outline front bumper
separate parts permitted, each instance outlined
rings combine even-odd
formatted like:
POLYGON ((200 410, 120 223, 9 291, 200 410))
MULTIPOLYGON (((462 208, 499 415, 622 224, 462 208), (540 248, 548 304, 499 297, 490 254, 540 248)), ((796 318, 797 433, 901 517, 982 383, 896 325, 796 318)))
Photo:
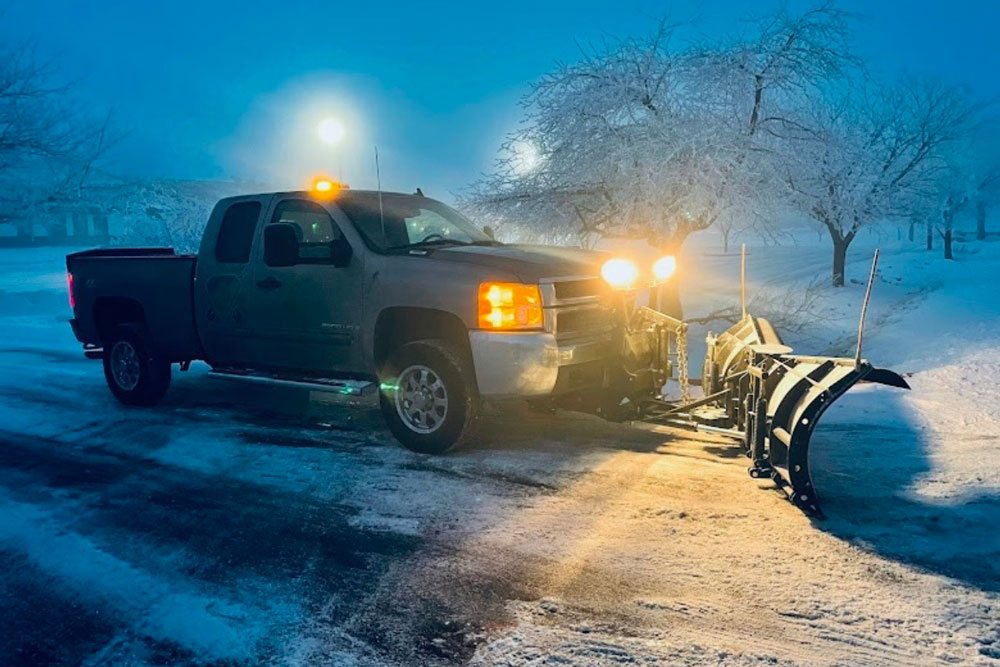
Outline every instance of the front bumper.
POLYGON ((469 335, 472 354, 480 395, 490 398, 545 396, 577 388, 579 383, 599 381, 604 363, 612 357, 611 337, 559 343, 554 334, 545 332, 505 332, 471 331, 469 335))

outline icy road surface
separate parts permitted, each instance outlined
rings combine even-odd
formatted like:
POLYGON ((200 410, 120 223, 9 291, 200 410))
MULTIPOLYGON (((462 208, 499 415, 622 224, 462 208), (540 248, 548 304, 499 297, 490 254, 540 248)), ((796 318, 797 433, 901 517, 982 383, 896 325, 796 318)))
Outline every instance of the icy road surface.
MULTIPOLYGON (((745 472, 747 462, 721 441, 567 414, 539 415, 522 409, 486 417, 480 444, 440 459, 418 456, 396 446, 370 409, 310 404, 300 395, 273 396, 208 379, 202 367, 178 374, 165 402, 154 409, 126 409, 106 392, 99 362, 85 361, 69 331, 61 249, 0 250, 0 665, 403 665, 836 664, 963 663, 1000 664, 1000 423, 997 279, 1000 253, 966 257, 950 266, 888 251, 873 310, 869 357, 912 376, 913 393, 862 387, 831 410, 815 437, 814 468, 829 520, 815 523, 745 472)), ((861 287, 850 285, 827 302, 830 318, 819 333, 828 349, 848 346, 861 287)), ((758 263, 770 252, 785 260, 791 280, 810 276, 787 250, 761 249, 752 255, 758 263)), ((701 270, 734 271, 737 257, 707 256, 701 270)), ((863 252, 857 252, 852 274, 865 275, 863 252)))

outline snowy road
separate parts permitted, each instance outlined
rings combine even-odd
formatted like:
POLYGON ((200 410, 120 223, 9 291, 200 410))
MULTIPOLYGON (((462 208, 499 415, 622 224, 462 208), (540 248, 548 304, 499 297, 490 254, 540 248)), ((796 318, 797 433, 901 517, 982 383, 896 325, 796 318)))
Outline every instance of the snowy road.
POLYGON ((420 457, 397 447, 369 408, 311 404, 302 396, 275 397, 208 379, 203 368, 176 374, 166 401, 155 409, 129 410, 109 397, 97 362, 84 360, 68 329, 60 249, 0 253, 0 664, 113 665, 180 664, 511 664, 876 664, 997 663, 1000 658, 1000 426, 997 421, 1000 352, 981 345, 976 359, 956 348, 946 364, 915 367, 912 395, 867 386, 845 398, 817 433, 814 468, 830 519, 816 524, 747 475, 745 461, 717 440, 569 415, 493 414, 486 417, 480 444, 443 458, 420 457))

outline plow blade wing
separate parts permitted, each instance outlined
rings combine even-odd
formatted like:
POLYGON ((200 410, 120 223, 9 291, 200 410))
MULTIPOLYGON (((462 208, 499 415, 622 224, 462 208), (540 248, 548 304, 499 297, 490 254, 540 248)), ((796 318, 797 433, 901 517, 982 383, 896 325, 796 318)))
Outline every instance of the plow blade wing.
POLYGON ((863 379, 864 382, 869 382, 883 384, 889 386, 905 389, 910 389, 910 387, 903 377, 893 371, 887 369, 873 368, 863 379))
POLYGON ((759 442, 750 441, 747 454, 755 461, 751 471, 770 471, 771 478, 786 492, 793 503, 812 514, 822 516, 822 510, 810 475, 809 448, 813 432, 820 418, 830 405, 858 382, 867 379, 889 385, 906 387, 905 381, 893 372, 874 368, 866 362, 857 365, 853 359, 777 355, 760 360, 765 368, 760 384, 762 405, 766 403, 766 419, 759 442))

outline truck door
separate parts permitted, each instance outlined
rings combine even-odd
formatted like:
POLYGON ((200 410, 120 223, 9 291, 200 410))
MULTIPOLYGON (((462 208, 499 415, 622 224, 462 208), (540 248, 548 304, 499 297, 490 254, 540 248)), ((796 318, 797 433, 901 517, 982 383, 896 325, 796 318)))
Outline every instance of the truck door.
POLYGON ((258 233, 254 266, 248 289, 245 317, 249 336, 248 365, 262 368, 291 369, 316 373, 327 371, 353 371, 354 360, 360 359, 360 325, 362 314, 362 257, 355 255, 342 267, 335 264, 332 247, 334 243, 346 243, 340 229, 327 211, 318 202, 296 197, 275 197, 268 216, 258 233), (267 226, 278 224, 291 226, 298 239, 298 260, 291 266, 268 266, 264 239, 267 226))
POLYGON ((196 267, 195 292, 196 323, 205 351, 206 358, 216 365, 231 365, 246 357, 244 348, 247 334, 244 312, 248 295, 247 277, 252 274, 251 258, 253 243, 268 202, 272 198, 268 195, 261 197, 248 197, 223 200, 213 212, 203 240, 196 267))

